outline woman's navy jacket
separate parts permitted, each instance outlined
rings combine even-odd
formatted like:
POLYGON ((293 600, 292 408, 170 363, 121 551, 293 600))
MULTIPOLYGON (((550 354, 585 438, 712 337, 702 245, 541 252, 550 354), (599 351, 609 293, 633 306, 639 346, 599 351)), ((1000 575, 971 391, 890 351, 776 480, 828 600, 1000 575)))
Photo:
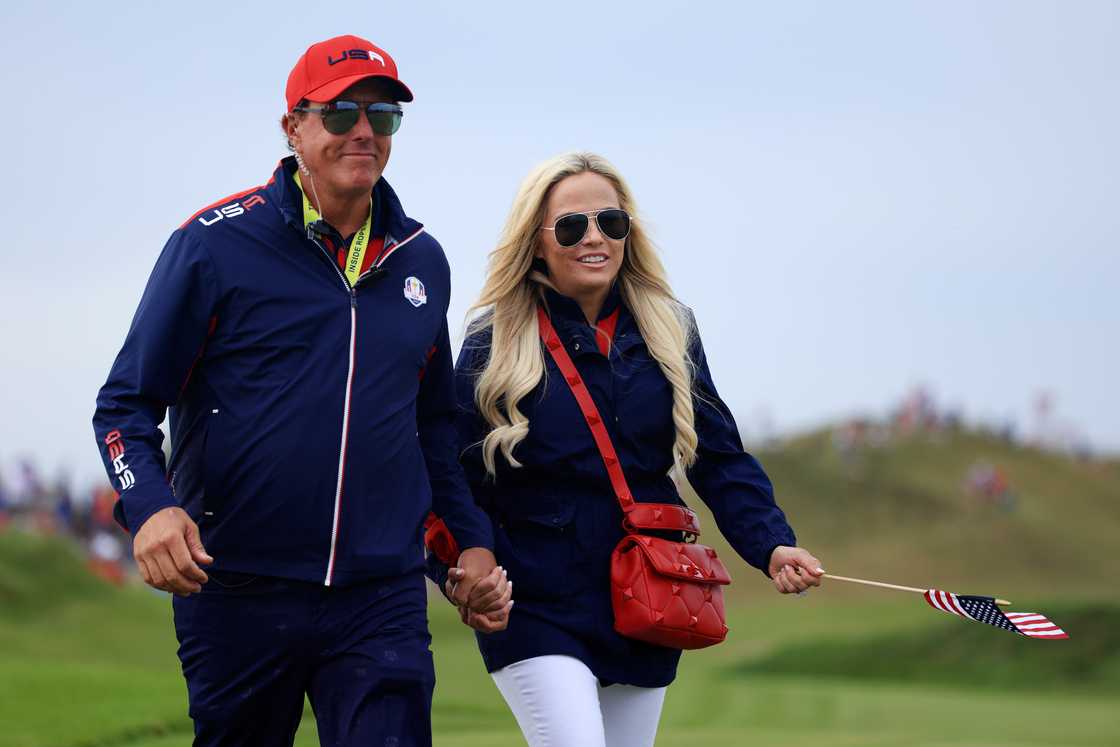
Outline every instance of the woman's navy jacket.
MULTIPOLYGON (((489 430, 474 404, 475 381, 489 354, 487 330, 466 339, 457 364, 458 427, 464 465, 476 501, 492 518, 497 559, 514 583, 514 605, 508 629, 477 638, 489 672, 530 657, 551 654, 571 655, 583 660, 601 681, 653 687, 666 685, 673 680, 680 652, 627 639, 614 632, 609 589, 609 563, 612 550, 623 535, 621 511, 593 437, 562 374, 546 353, 546 379, 518 405, 530 420, 530 433, 513 451, 522 468, 512 468, 498 452, 496 481, 486 477, 479 443, 489 430)), ((546 300, 551 319, 603 417, 636 501, 682 503, 670 473, 674 437, 671 387, 647 349, 630 312, 621 304, 616 286, 603 308, 600 319, 620 310, 609 359, 600 353, 593 332, 575 301, 549 290, 546 300)), ((698 459, 686 476, 712 511, 721 532, 745 561, 764 570, 774 546, 796 544, 794 534, 774 500, 771 483, 757 461, 744 451, 735 422, 717 394, 698 337, 690 350, 696 365, 695 426, 699 440, 698 459)), ((430 558, 430 574, 439 581, 447 571, 430 558)))
POLYGON ((454 385, 446 317, 450 291, 449 267, 441 246, 404 212, 397 197, 383 178, 374 186, 374 236, 385 236, 381 263, 350 285, 316 233, 305 229, 293 158, 286 158, 266 185, 232 196, 200 212, 173 233, 157 261, 122 348, 97 399, 94 428, 108 474, 120 496, 115 515, 133 533, 158 509, 181 505, 199 525, 202 539, 217 568, 340 586, 423 569, 422 522, 433 506, 464 546, 493 546, 489 521, 475 505, 457 458, 454 385), (170 407, 171 460, 165 468, 159 424, 170 407))

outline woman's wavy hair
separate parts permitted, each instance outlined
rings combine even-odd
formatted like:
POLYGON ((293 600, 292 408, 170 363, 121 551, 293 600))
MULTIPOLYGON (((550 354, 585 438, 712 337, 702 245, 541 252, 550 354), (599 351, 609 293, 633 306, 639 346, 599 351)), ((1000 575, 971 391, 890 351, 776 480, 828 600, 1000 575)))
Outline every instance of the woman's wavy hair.
POLYGON ((695 328, 690 312, 675 298, 658 255, 639 218, 631 191, 617 170, 605 159, 592 153, 576 152, 559 155, 537 166, 521 184, 496 247, 490 254, 486 279, 478 301, 468 310, 467 338, 490 329, 489 355, 478 375, 474 394, 478 410, 490 428, 482 443, 484 465, 490 477, 496 476, 495 455, 499 450, 512 467, 522 466, 513 456, 514 447, 529 434, 530 422, 517 406, 543 379, 546 370, 540 338, 536 307, 544 302, 544 288, 554 288, 547 275, 533 265, 551 188, 566 177, 586 172, 597 173, 613 184, 621 208, 634 217, 617 281, 623 301, 633 315, 651 356, 657 361, 673 389, 672 415, 675 429, 674 462, 679 467, 688 467, 696 460, 697 437, 694 426, 693 391, 695 368, 688 352, 695 328))

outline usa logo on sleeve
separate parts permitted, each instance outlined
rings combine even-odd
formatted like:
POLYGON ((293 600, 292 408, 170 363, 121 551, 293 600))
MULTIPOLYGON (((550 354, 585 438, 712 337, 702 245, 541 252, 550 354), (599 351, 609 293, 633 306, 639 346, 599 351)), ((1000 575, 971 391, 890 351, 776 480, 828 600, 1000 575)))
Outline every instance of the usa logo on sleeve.
POLYGON ((426 290, 422 282, 414 276, 410 276, 405 280, 404 287, 404 297, 415 307, 419 307, 427 302, 426 290))

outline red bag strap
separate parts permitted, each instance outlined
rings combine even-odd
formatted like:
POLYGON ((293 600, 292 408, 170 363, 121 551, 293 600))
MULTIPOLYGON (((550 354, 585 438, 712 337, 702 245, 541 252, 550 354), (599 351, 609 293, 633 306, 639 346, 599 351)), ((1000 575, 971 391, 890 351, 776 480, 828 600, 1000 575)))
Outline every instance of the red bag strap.
POLYGON ((619 461, 608 433, 597 408, 587 388, 553 326, 548 315, 542 307, 538 306, 539 334, 546 348, 561 371, 585 418, 605 465, 612 487, 624 513, 628 511, 635 503, 631 494, 619 461))

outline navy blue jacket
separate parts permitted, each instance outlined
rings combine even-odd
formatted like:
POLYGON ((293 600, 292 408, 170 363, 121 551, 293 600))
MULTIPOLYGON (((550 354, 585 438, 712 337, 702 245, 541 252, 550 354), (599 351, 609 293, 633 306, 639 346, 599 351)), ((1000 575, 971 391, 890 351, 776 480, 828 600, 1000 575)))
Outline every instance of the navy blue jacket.
POLYGON ((108 473, 121 497, 115 509, 118 522, 134 533, 156 510, 181 505, 200 526, 202 541, 220 569, 338 585, 413 571, 423 567, 422 522, 432 507, 448 523, 462 547, 493 547, 489 520, 474 504, 457 457, 453 377, 446 314, 450 294, 449 267, 440 245, 403 211, 397 196, 383 178, 374 186, 374 236, 386 237, 379 269, 367 271, 352 288, 317 234, 304 227, 300 191, 293 181, 294 159, 286 158, 266 185, 235 195, 199 212, 175 231, 159 256, 122 348, 97 399, 94 429, 108 473), (170 407, 171 459, 165 466, 159 423, 170 407))
MULTIPOLYGON (((514 583, 514 607, 507 631, 477 637, 489 672, 533 656, 559 654, 580 657, 601 680, 650 687, 666 686, 674 677, 680 652, 624 638, 614 632, 609 590, 609 556, 622 535, 622 513, 590 431, 562 374, 546 352, 546 379, 518 405, 530 420, 530 433, 513 451, 524 467, 514 470, 499 453, 496 480, 488 479, 482 463, 480 441, 489 430, 474 404, 475 381, 489 354, 487 330, 466 339, 455 370, 462 458, 476 500, 493 521, 496 555, 514 583)), ((647 349, 634 320, 613 289, 599 318, 621 311, 608 359, 599 352, 593 332, 574 300, 549 291, 546 299, 551 319, 602 415, 636 501, 682 503, 670 473, 674 437, 671 387, 647 349)), ((747 562, 763 571, 775 546, 796 544, 794 534, 774 500, 771 483, 756 460, 745 453, 734 420, 716 392, 698 337, 689 351, 697 365, 694 404, 699 457, 686 476, 711 510, 722 533, 747 562)), ((445 572, 437 563, 429 562, 430 575, 439 580, 445 572)))

